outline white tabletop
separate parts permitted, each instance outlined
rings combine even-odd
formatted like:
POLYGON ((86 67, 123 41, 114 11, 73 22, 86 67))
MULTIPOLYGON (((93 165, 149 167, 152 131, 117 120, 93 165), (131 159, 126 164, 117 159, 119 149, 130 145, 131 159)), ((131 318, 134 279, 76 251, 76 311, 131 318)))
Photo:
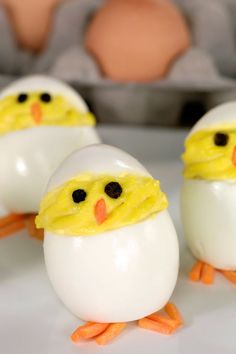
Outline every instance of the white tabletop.
POLYGON ((198 284, 193 284, 187 280, 187 272, 194 261, 187 249, 183 240, 179 210, 179 191, 181 183, 181 162, 179 157, 182 149, 185 132, 180 130, 164 130, 159 128, 107 127, 100 127, 99 132, 104 142, 120 147, 127 151, 139 159, 152 174, 161 181, 162 189, 168 194, 170 205, 170 213, 173 218, 180 239, 181 257, 181 263, 179 279, 172 300, 181 311, 185 321, 185 327, 170 337, 139 329, 136 325, 129 325, 122 335, 109 345, 105 347, 99 347, 93 342, 75 345, 68 339, 71 333, 81 322, 66 310, 57 298, 49 283, 46 273, 43 260, 42 243, 27 236, 25 232, 0 240, 0 354, 93 354, 98 353, 121 354, 131 353, 140 354, 152 353, 165 354, 235 354, 236 350, 235 330, 236 326, 236 289, 234 285, 229 283, 218 274, 215 284, 211 287, 198 284))

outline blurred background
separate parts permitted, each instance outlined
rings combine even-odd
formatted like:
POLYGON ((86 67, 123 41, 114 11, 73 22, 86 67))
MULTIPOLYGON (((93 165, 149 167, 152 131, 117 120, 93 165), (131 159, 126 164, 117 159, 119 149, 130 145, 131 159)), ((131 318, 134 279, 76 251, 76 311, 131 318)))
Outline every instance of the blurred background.
POLYGON ((13 80, 21 76, 37 73, 48 74, 64 80, 74 86, 82 95, 97 118, 98 122, 171 126, 191 126, 207 110, 217 104, 236 98, 236 0, 63 0, 0 0, 0 89, 13 80))

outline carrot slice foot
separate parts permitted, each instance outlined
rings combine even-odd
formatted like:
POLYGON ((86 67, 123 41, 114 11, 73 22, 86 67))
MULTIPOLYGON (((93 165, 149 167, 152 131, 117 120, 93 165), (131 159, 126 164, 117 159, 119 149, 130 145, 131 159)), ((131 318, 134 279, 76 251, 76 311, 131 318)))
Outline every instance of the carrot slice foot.
POLYGON ((27 228, 28 231, 30 235, 31 236, 38 239, 43 240, 44 233, 43 229, 36 229, 35 223, 35 219, 36 215, 34 214, 17 214, 13 213, 3 218, 0 218, 0 238, 3 238, 11 235, 18 231, 23 230, 21 229, 27 228))
POLYGON ((195 263, 189 274, 189 279, 196 282, 197 281, 199 281, 201 277, 201 273, 203 266, 203 262, 199 261, 195 263))
POLYGON ((126 326, 126 323, 113 323, 108 326, 108 327, 103 333, 96 337, 96 340, 97 344, 101 345, 105 345, 112 340, 118 336, 123 331, 126 326))
POLYGON ((172 333, 173 332, 173 328, 169 325, 164 323, 158 322, 160 321, 155 321, 147 317, 139 320, 138 323, 139 327, 157 332, 159 333, 168 335, 172 333))
POLYGON ((26 218, 26 225, 28 232, 30 236, 39 240, 43 240, 44 238, 44 230, 42 229, 37 229, 35 224, 35 220, 36 214, 28 214, 26 218))
MULTIPOLYGON (((105 345, 111 341, 118 336, 125 328, 127 324, 123 322, 117 323, 103 323, 89 322, 79 327, 73 332, 71 336, 71 340, 76 343, 86 340, 95 340, 98 345, 105 345)), ((138 325, 142 328, 148 329, 160 333, 168 335, 172 334, 175 331, 183 324, 183 320, 180 313, 174 304, 168 303, 164 309, 167 315, 167 316, 157 313, 152 314, 147 317, 143 318, 138 321, 138 325)))
POLYGON ((167 314, 170 318, 178 323, 178 327, 182 325, 183 325, 183 319, 181 314, 177 308, 174 304, 169 302, 169 303, 166 304, 165 309, 165 310, 167 314))
POLYGON ((168 303, 165 307, 164 309, 168 317, 164 316, 159 313, 155 313, 143 318, 138 321, 138 325, 142 328, 151 330, 160 333, 164 334, 169 335, 176 331, 181 325, 182 327, 183 321, 182 316, 174 304, 170 303, 168 303))
POLYGON ((105 345, 119 335, 125 327, 127 323, 113 323, 111 324, 107 323, 103 323, 89 322, 79 327, 72 333, 71 338, 73 342, 77 343, 83 340, 95 339, 96 343, 100 345, 105 345))
POLYGON ((72 333, 71 338, 73 342, 78 342, 81 340, 90 339, 95 337, 105 331, 109 325, 108 323, 101 323, 89 322, 79 327, 72 333))
POLYGON ((223 276, 231 282, 235 284, 236 284, 236 271, 235 271, 219 270, 223 276))
POLYGON ((198 261, 193 267, 189 274, 189 279, 196 282, 196 281, 200 281, 206 285, 210 285, 214 283, 215 271, 219 272, 228 280, 234 284, 236 284, 236 271, 232 271, 226 270, 216 269, 212 266, 208 264, 201 261, 198 261))
POLYGON ((0 238, 3 238, 11 235, 18 231, 19 231, 25 228, 25 226, 24 215, 18 214, 11 214, 7 216, 0 219, 0 238))
POLYGON ((20 214, 17 214, 13 213, 6 216, 7 217, 0 218, 0 228, 4 227, 16 221, 22 220, 24 219, 24 215, 20 214))
POLYGON ((3 238, 11 235, 25 228, 25 224, 24 220, 18 220, 0 229, 0 238, 3 238))
POLYGON ((201 274, 201 280, 204 284, 209 285, 213 284, 214 282, 215 268, 210 265, 205 263, 203 266, 201 274))
POLYGON ((200 281, 203 283, 207 285, 210 285, 214 283, 214 279, 215 271, 214 267, 201 261, 198 261, 193 267, 189 274, 189 278, 190 280, 195 282, 200 281))

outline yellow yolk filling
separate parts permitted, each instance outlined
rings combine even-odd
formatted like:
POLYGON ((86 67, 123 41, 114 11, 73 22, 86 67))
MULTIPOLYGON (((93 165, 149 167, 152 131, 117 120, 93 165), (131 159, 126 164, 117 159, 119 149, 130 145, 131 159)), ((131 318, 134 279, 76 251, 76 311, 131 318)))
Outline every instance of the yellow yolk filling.
POLYGON ((93 235, 110 230, 136 223, 150 217, 167 208, 168 204, 165 194, 161 191, 159 182, 150 177, 125 174, 119 176, 101 175, 95 175, 87 173, 75 177, 47 194, 42 200, 39 214, 36 218, 36 224, 38 228, 43 228, 47 230, 60 235, 83 236, 93 235), (107 219, 100 224, 97 223, 95 215, 95 205, 100 199, 104 199, 107 211, 107 219), (118 182, 122 189, 121 195, 116 199, 112 198, 105 193, 105 186, 111 182, 118 182), (73 201, 72 194, 74 190, 83 189, 86 193, 86 199, 78 204, 73 201))
POLYGON ((190 136, 185 143, 185 151, 182 157, 184 164, 184 177, 188 179, 223 180, 229 179, 236 179, 236 167, 234 161, 235 157, 236 135, 236 127, 229 127, 223 126, 216 129, 199 131, 190 136), (216 145, 215 141, 216 135, 218 133, 227 135, 227 143, 224 145, 216 145))
POLYGON ((23 102, 18 102, 18 96, 16 95, 8 96, 0 100, 0 134, 5 134, 10 132, 38 126, 43 126, 47 125, 52 126, 90 126, 95 125, 95 118, 90 112, 84 113, 80 112, 74 107, 63 97, 59 95, 51 95, 51 99, 50 102, 44 102, 40 99, 41 93, 39 92, 32 93, 27 94, 27 99, 23 102))

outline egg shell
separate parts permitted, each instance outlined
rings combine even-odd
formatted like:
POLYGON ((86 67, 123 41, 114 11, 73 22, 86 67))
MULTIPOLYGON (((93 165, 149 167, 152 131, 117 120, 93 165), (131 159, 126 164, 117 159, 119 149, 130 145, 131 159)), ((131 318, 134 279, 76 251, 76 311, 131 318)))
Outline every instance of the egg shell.
POLYGON ((112 175, 125 173, 136 174, 147 176, 150 176, 149 172, 144 168, 142 164, 130 155, 123 151, 115 147, 104 144, 95 144, 92 146, 87 146, 79 151, 76 151, 69 156, 57 170, 50 180, 48 186, 47 190, 51 190, 67 181, 69 179, 81 173, 88 172, 99 174, 108 174, 112 175))
POLYGON ((236 270, 236 220, 235 216, 236 204, 236 181, 219 181, 193 180, 184 180, 181 196, 181 209, 184 229, 187 242, 190 249, 196 258, 210 264, 216 268, 228 270, 236 270))
POLYGON ((178 246, 176 234, 171 220, 167 211, 163 211, 154 218, 122 228, 88 237, 81 236, 77 237, 65 236, 59 236, 49 232, 45 232, 44 251, 47 271, 52 284, 57 294, 64 304, 73 314, 86 321, 105 322, 119 322, 136 320, 152 313, 162 308, 168 301, 175 287, 178 271, 178 246))
POLYGON ((52 77, 40 75, 30 75, 32 76, 27 76, 15 81, 8 86, 3 90, 2 90, 0 95, 0 99, 10 95, 17 95, 21 93, 36 92, 38 91, 43 93, 46 92, 51 94, 64 96, 70 103, 82 113, 88 112, 88 108, 85 102, 75 90, 71 87, 65 83, 52 77))
POLYGON ((166 0, 107 0, 94 15, 87 29, 85 40, 85 45, 87 49, 95 58, 103 73, 108 77, 114 80, 123 81, 147 82, 161 78, 166 74, 170 66, 175 59, 190 46, 190 35, 184 18, 173 2, 166 0))
POLYGON ((220 127, 221 128, 225 125, 227 126, 226 127, 231 125, 235 126, 236 124, 236 101, 231 101, 233 102, 228 102, 220 105, 212 109, 203 116, 194 126, 191 130, 188 136, 189 137, 198 131, 203 130, 212 129, 220 127))
POLYGON ((0 180, 0 202, 1 206, 0 211, 4 215, 10 212, 27 213, 38 212, 40 201, 49 179, 60 163, 73 151, 83 146, 99 142, 99 139, 94 128, 86 126, 78 127, 41 126, 34 128, 26 129, 6 134, 0 138, 0 163, 1 167, 0 180))
MULTIPOLYGON (((131 225, 91 236, 62 236, 45 230, 44 251, 47 271, 52 284, 59 297, 69 310, 81 319, 98 322, 118 322, 135 320, 150 314, 160 309, 168 302, 176 283, 179 264, 179 254, 177 236, 168 211, 164 210, 156 215, 145 220, 131 225)), ((108 173, 112 175, 127 173, 150 176, 146 169, 135 159, 128 154, 114 147, 100 144, 86 147, 68 157, 53 175, 48 186, 48 191, 78 174, 86 171, 96 173, 108 173)))

